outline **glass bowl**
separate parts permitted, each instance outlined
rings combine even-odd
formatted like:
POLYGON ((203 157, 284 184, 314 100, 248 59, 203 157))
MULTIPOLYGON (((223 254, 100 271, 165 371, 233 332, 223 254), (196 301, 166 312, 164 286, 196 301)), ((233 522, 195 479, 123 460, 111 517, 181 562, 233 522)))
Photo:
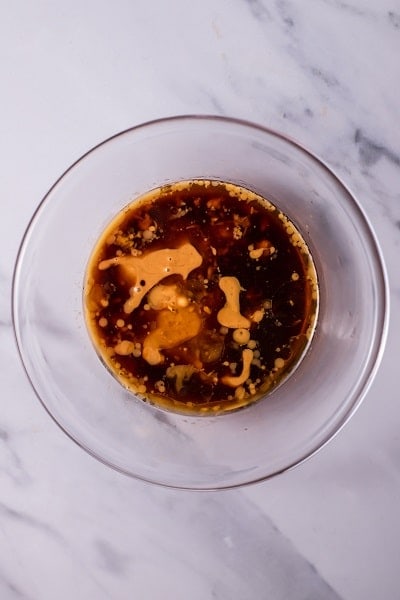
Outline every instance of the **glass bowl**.
POLYGON ((48 192, 31 220, 21 245, 14 274, 13 291, 13 320, 18 347, 26 372, 43 406, 69 437, 102 462, 133 477, 167 486, 189 489, 224 489, 263 480, 301 463, 328 442, 352 415, 368 389, 380 360, 386 335, 388 312, 387 281, 380 251, 368 221, 351 193, 318 158, 289 138, 252 123, 213 116, 181 116, 150 122, 120 133, 93 148, 69 168, 48 192), (300 230, 313 255, 319 279, 320 307, 318 323, 311 345, 298 367, 284 383, 262 400, 236 412, 215 416, 189 416, 165 411, 142 401, 123 388, 100 362, 89 337, 83 314, 82 287, 88 259, 102 230, 124 206, 148 190, 167 183, 196 178, 216 179, 236 183, 255 191, 276 204, 300 230))

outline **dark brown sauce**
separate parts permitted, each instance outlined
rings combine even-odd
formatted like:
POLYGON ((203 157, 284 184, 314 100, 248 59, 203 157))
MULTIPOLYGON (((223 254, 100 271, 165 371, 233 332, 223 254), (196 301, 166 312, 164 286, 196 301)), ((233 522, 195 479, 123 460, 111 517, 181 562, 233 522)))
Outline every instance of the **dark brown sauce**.
POLYGON ((314 331, 318 306, 318 290, 315 269, 307 246, 296 228, 274 205, 242 187, 215 181, 197 180, 162 187, 135 201, 116 217, 100 238, 90 259, 85 281, 85 304, 87 324, 96 349, 111 372, 123 385, 145 399, 173 411, 215 414, 246 405, 258 399, 278 384, 298 364, 314 331), (226 318, 219 312, 229 304, 226 318))

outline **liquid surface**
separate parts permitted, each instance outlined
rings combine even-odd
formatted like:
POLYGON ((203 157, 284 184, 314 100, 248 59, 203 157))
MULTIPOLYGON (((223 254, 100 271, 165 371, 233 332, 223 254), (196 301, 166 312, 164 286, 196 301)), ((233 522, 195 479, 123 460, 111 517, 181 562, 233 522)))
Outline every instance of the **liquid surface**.
POLYGON ((170 410, 203 414, 216 414, 244 406, 262 397, 291 372, 301 359, 314 331, 318 313, 318 284, 312 257, 299 231, 277 207, 249 190, 232 184, 206 180, 195 180, 174 184, 153 190, 124 209, 104 231, 89 260, 84 289, 86 323, 96 350, 112 374, 127 388, 144 399, 170 410))

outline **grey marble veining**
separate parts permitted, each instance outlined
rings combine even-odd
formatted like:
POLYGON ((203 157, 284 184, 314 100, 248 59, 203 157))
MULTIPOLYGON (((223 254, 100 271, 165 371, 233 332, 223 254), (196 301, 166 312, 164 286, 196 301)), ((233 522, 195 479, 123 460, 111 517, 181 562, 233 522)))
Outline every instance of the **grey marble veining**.
MULTIPOLYGON (((78 597, 83 589, 99 598, 130 597, 127 588, 137 585, 137 578, 143 583, 143 593, 152 598, 162 597, 159 578, 173 597, 183 598, 189 595, 194 598, 212 597, 225 599, 253 597, 258 598, 335 599, 340 598, 310 563, 302 557, 265 514, 238 493, 206 494, 177 493, 135 486, 128 481, 117 481, 109 473, 103 482, 111 484, 98 503, 98 511, 106 519, 100 523, 96 517, 85 516, 85 531, 77 535, 64 526, 84 513, 78 502, 98 493, 96 489, 89 490, 93 481, 81 487, 80 493, 69 493, 70 509, 61 501, 48 511, 46 518, 31 514, 41 509, 37 506, 22 510, 0 503, 0 524, 7 540, 13 539, 10 549, 24 539, 30 540, 22 555, 31 559, 24 582, 10 576, 4 578, 4 585, 28 598, 33 585, 33 597, 50 597, 57 584, 52 573, 67 564, 73 569, 78 597), (50 569, 49 578, 42 582, 41 590, 35 588, 34 571, 39 568, 40 575, 45 566, 35 554, 35 548, 40 548, 50 569), (155 579, 149 575, 154 569, 158 574, 155 579), (128 493, 134 493, 129 501, 128 493)), ((60 480, 55 481, 55 489, 65 492, 66 484, 60 480)))
MULTIPOLYGON (((89 1, 79 4, 16 1, 4 7, 1 22, 2 90, 0 208, 0 380, 1 384, 0 447, 0 600, 107 599, 215 598, 219 600, 288 599, 292 600, 394 598, 399 596, 400 525, 397 512, 400 492, 398 375, 400 295, 398 260, 400 244, 400 138, 396 131, 400 118, 399 88, 400 8, 395 0, 373 3, 360 0, 311 0, 305 4, 292 0, 252 0, 192 3, 177 0, 167 3, 89 1), (133 481, 101 465, 66 438, 42 408, 23 373, 12 333, 10 294, 13 266, 23 231, 40 200, 60 174, 87 149, 115 132, 153 118, 184 113, 213 113, 253 120, 297 139, 329 165, 353 191, 375 229, 387 265, 391 290, 392 312, 387 349, 378 375, 361 408, 342 432, 319 455, 297 469, 272 481, 242 490, 219 493, 192 493, 167 490, 133 481)), ((63 338, 63 329, 51 333, 63 338)))
POLYGON ((389 148, 376 142, 365 135, 361 129, 356 129, 354 137, 354 141, 358 148, 359 152, 360 161, 363 166, 367 168, 376 164, 380 159, 386 159, 396 167, 400 167, 400 155, 399 155, 389 148))

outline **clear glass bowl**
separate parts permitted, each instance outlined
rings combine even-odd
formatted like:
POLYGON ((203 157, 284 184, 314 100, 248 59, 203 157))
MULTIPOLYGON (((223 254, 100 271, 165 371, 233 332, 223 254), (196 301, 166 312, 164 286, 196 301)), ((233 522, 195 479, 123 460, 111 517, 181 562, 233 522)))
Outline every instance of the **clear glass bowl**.
POLYGON ((13 291, 13 315, 16 338, 23 363, 33 388, 47 411, 66 433, 93 456, 120 471, 147 481, 178 488, 197 489, 223 489, 263 480, 291 468, 312 455, 337 433, 361 402, 375 374, 384 345, 388 315, 387 281, 380 251, 368 221, 351 193, 319 159, 287 137, 251 123, 220 117, 184 116, 155 121, 124 131, 92 149, 69 168, 48 192, 34 215, 24 236, 15 268, 13 291), (217 179, 237 183, 253 190, 275 203, 300 229, 314 257, 320 283, 320 315, 311 346, 297 369, 284 383, 264 399, 237 412, 215 417, 192 417, 164 411, 143 402, 124 389, 102 365, 92 345, 83 317, 82 286, 87 262, 98 236, 117 212, 136 197, 161 184, 195 178, 217 179))

